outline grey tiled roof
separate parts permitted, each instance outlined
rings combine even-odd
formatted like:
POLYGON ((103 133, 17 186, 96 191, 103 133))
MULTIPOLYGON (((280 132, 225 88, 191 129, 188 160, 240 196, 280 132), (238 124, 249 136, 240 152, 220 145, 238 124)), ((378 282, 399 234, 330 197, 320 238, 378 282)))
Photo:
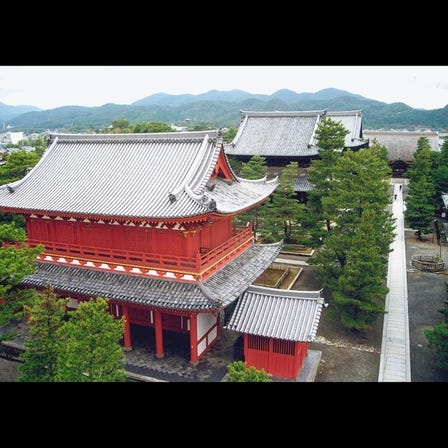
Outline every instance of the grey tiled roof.
POLYGON ((229 304, 241 295, 267 268, 274 261, 281 249, 281 243, 263 245, 253 244, 248 249, 204 281, 200 283, 192 283, 146 278, 142 276, 89 269, 84 267, 76 267, 44 262, 37 262, 37 271, 24 279, 23 284, 29 286, 42 288, 48 285, 59 291, 93 297, 100 296, 119 301, 168 309, 189 310, 202 310, 219 309, 229 304))
POLYGON ((362 137, 362 114, 360 110, 352 111, 328 112, 324 110, 316 111, 283 111, 267 112, 241 111, 242 119, 237 134, 231 143, 225 146, 225 150, 228 155, 250 156, 257 154, 266 157, 285 157, 316 156, 318 152, 314 135, 316 129, 321 119, 326 116, 343 124, 349 132, 345 140, 345 147, 357 147, 367 142, 362 137))
POLYGON ((246 182, 235 177, 229 181, 210 180, 221 150, 221 141, 216 130, 196 132, 182 132, 150 134, 53 134, 51 144, 38 164, 22 180, 0 187, 0 208, 4 210, 12 209, 76 215, 106 216, 140 218, 175 218, 202 215, 215 210, 219 213, 231 213, 251 206, 267 198, 277 185, 277 181, 246 182), (215 189, 209 185, 216 182, 215 189))
POLYGON ((294 191, 299 192, 310 191, 313 187, 313 183, 312 185, 308 178, 307 174, 300 174, 295 180, 293 184, 294 190, 294 191))
POLYGON ((415 152, 417 150, 419 137, 427 137, 432 151, 440 151, 439 144, 439 137, 437 132, 392 131, 370 130, 365 130, 363 133, 364 138, 369 139, 371 145, 375 139, 380 145, 381 145, 386 147, 389 161, 401 160, 408 163, 413 161, 415 152))
POLYGON ((324 300, 321 296, 321 291, 301 291, 276 289, 257 286, 250 286, 239 300, 231 317, 225 328, 238 332, 253 335, 294 341, 313 342, 316 337, 324 300))
POLYGON ((367 144, 367 140, 362 135, 362 110, 356 110, 354 111, 331 111, 327 112, 326 117, 331 118, 332 120, 341 122, 344 127, 349 131, 345 138, 345 147, 350 148, 354 147, 355 148, 367 144))
POLYGON ((257 154, 264 156, 309 156, 317 154, 317 148, 309 146, 316 124, 318 115, 325 111, 297 112, 246 112, 242 111, 242 120, 237 133, 232 143, 225 146, 226 154, 231 155, 250 156, 257 154))

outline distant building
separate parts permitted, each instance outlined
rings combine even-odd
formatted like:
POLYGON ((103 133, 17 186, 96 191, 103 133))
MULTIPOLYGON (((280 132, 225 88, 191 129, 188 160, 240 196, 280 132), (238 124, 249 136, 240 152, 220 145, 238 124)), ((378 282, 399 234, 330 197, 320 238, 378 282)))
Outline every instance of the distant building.
POLYGON ((243 162, 247 162, 255 154, 265 157, 270 175, 279 175, 283 167, 293 161, 297 161, 300 167, 297 180, 294 185, 300 201, 304 201, 306 197, 306 192, 312 187, 307 180, 307 172, 303 168, 309 167, 312 159, 318 158, 318 150, 315 132, 322 119, 326 117, 341 122, 349 132, 346 136, 344 149, 356 150, 368 146, 369 142, 362 135, 362 110, 346 111, 335 111, 317 110, 315 111, 273 111, 269 112, 255 111, 241 111, 241 122, 233 141, 225 146, 225 151, 228 156, 232 156, 243 162))
POLYGON ((24 139, 24 133, 22 132, 6 132, 6 142, 8 142, 12 144, 16 144, 20 141, 24 139))
POLYGON ((285 165, 292 161, 298 161, 301 166, 309 166, 310 160, 318 156, 318 150, 315 132, 322 119, 326 117, 336 121, 340 121, 349 132, 345 140, 345 148, 356 149, 367 146, 369 142, 362 137, 362 111, 348 111, 328 112, 324 110, 317 111, 277 111, 273 112, 241 111, 241 122, 236 135, 232 142, 225 146, 226 154, 234 156, 241 160, 246 161, 256 154, 266 157, 269 165, 285 165))
POLYGON ((425 136, 428 140, 432 151, 440 151, 440 138, 438 132, 434 131, 396 131, 392 130, 388 131, 378 130, 364 130, 363 137, 369 140, 371 145, 374 140, 387 149, 389 163, 392 168, 394 176, 402 176, 414 159, 414 154, 418 146, 418 139, 425 136))

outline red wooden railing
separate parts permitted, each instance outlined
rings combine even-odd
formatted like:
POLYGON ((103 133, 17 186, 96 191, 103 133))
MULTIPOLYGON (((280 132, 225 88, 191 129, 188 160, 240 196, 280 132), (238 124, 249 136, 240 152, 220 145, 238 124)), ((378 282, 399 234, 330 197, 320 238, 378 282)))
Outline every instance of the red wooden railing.
POLYGON ((59 256, 97 261, 111 262, 115 264, 121 264, 159 269, 185 270, 191 272, 199 272, 223 258, 233 251, 246 243, 249 244, 252 239, 252 230, 249 226, 242 228, 233 228, 231 238, 218 246, 209 250, 204 248, 193 257, 188 257, 177 255, 122 250, 106 248, 100 248, 92 246, 85 246, 60 242, 46 241, 29 239, 28 243, 30 247, 34 247, 41 243, 45 248, 43 255, 55 255, 59 256))

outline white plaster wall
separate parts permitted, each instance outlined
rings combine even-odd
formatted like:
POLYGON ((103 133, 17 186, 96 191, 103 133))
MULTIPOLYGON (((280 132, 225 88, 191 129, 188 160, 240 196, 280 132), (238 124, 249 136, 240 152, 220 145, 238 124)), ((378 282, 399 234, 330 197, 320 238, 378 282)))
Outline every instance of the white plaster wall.
POLYGON ((217 317, 210 313, 201 313, 197 315, 197 340, 198 340, 203 337, 205 333, 210 330, 211 326, 212 327, 215 323, 216 325, 217 317))

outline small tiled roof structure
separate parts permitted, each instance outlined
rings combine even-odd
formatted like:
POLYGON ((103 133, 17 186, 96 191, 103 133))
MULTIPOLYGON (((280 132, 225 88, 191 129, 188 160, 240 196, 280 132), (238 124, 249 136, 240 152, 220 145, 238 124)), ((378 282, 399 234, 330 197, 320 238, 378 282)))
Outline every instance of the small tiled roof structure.
POLYGON ((52 134, 50 140, 51 144, 37 165, 22 179, 8 185, 0 186, 0 206, 3 211, 21 212, 36 211, 57 214, 63 216, 80 216, 134 218, 175 219, 202 215, 212 212, 223 214, 231 214, 260 203, 272 193, 278 184, 276 179, 252 181, 237 178, 231 171, 231 179, 213 176, 219 157, 226 157, 219 131, 202 131, 143 134, 52 134))
POLYGON ((432 151, 440 151, 439 142, 439 137, 438 132, 426 131, 399 131, 363 130, 363 138, 369 139, 370 145, 371 145, 375 139, 380 145, 386 147, 389 161, 401 160, 408 164, 413 162, 415 151, 417 150, 419 138, 424 137, 428 139, 432 151))
POLYGON ((222 268, 202 282, 192 283, 149 278, 137 275, 87 269, 83 267, 77 267, 38 261, 36 273, 26 276, 22 283, 26 286, 43 288, 48 285, 61 292, 93 297, 99 296, 122 302, 163 308, 190 311, 203 311, 223 308, 238 298, 271 264, 278 255, 282 246, 282 242, 270 244, 253 244, 240 255, 232 260, 222 268))
POLYGON ((321 295, 322 291, 305 291, 283 290, 251 285, 239 300, 229 321, 225 326, 227 329, 246 334, 299 342, 311 342, 315 340, 322 310, 324 303, 324 299, 321 295))
POLYGON ((270 112, 252 111, 241 111, 241 123, 233 141, 224 148, 228 155, 251 157, 256 154, 266 157, 285 157, 289 158, 318 156, 318 149, 316 145, 315 132, 319 123, 325 116, 335 121, 340 121, 349 132, 345 140, 345 148, 359 148, 367 145, 368 141, 362 138, 362 114, 361 110, 351 111, 338 111, 328 112, 324 109, 314 111, 274 111, 270 112))
POLYGON ((299 192, 307 192, 313 189, 313 184, 309 181, 308 177, 308 173, 306 169, 299 167, 298 171, 298 175, 296 179, 295 179, 293 183, 294 191, 299 192))

